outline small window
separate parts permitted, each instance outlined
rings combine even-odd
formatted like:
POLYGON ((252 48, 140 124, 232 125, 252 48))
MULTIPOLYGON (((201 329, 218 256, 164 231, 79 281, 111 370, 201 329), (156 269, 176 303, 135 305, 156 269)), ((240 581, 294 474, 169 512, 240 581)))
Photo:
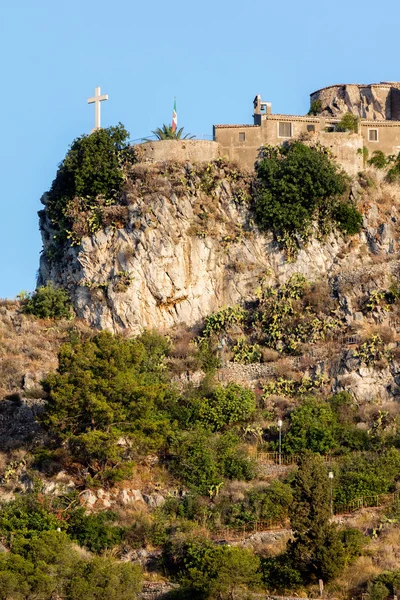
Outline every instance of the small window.
POLYGON ((378 129, 369 129, 368 132, 368 140, 372 142, 378 142, 378 129))
POLYGON ((246 136, 245 132, 239 132, 239 142, 244 142, 246 138, 246 136))
POLYGON ((307 126, 307 131, 313 133, 315 133, 315 126, 314 124, 310 124, 308 125, 307 126))
POLYGON ((278 127, 278 137, 283 138, 288 138, 292 137, 292 123, 288 122, 279 122, 278 127))

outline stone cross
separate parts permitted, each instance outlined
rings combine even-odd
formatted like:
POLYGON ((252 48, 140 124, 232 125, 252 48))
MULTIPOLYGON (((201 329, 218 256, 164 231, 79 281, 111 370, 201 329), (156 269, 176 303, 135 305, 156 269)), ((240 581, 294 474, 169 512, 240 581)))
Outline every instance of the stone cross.
POLYGON ((108 95, 101 95, 101 92, 100 87, 96 87, 95 90, 95 96, 88 99, 88 104, 90 104, 94 103, 95 105, 95 126, 93 131, 97 130, 101 128, 100 121, 100 103, 103 101, 108 100, 108 95))

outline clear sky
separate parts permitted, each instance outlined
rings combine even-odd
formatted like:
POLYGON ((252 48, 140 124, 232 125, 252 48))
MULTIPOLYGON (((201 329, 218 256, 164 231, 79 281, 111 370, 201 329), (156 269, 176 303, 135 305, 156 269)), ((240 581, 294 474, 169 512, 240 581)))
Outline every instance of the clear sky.
POLYGON ((41 246, 37 220, 41 194, 47 190, 72 140, 93 127, 94 109, 85 102, 98 85, 110 100, 102 104, 102 126, 110 126, 122 122, 129 130, 133 139, 149 135, 152 129, 171 120, 174 95, 177 99, 178 124, 191 134, 211 134, 213 123, 251 123, 252 101, 257 92, 272 103, 273 112, 299 114, 307 112, 310 92, 329 84, 358 82, 365 83, 400 79, 398 48, 400 4, 393 0, 381 4, 367 0, 337 0, 331 4, 315 0, 303 2, 298 0, 249 2, 238 0, 163 1, 107 0, 2 0, 0 11, 1 94, 0 99, 1 130, 0 155, 1 210, 0 229, 0 297, 13 297, 22 290, 34 290, 41 246))

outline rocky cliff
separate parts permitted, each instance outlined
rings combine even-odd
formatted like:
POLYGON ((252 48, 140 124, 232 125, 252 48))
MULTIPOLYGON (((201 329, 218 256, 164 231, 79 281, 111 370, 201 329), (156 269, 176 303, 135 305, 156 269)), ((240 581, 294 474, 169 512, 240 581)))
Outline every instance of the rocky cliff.
MULTIPOLYGON (((351 239, 334 232, 323 239, 314 239, 300 249, 295 261, 289 262, 271 234, 259 232, 252 219, 252 213, 245 200, 249 192, 250 176, 222 167, 208 179, 206 171, 199 174, 189 165, 175 165, 173 175, 163 164, 133 167, 129 186, 125 196, 126 214, 124 227, 109 227, 81 240, 81 244, 70 247, 58 260, 49 258, 48 253, 52 238, 51 225, 44 214, 41 224, 44 247, 40 268, 40 284, 52 280, 70 291, 77 315, 96 327, 117 330, 127 329, 136 334, 145 328, 167 329, 180 323, 193 327, 205 316, 222 307, 253 299, 261 278, 272 283, 284 282, 296 271, 311 281, 325 276, 331 282, 347 281, 370 269, 374 269, 373 279, 389 276, 391 268, 375 264, 383 262, 391 265, 397 255, 398 243, 397 229, 398 219, 397 204, 389 202, 383 207, 368 201, 368 196, 356 182, 352 193, 358 198, 364 198, 364 226, 361 234, 351 239)), ((350 319, 354 317, 349 299, 346 304, 350 319)), ((356 288, 349 284, 350 292, 356 288)))
POLYGON ((339 117, 350 112, 362 118, 373 120, 398 119, 398 108, 399 86, 398 82, 384 82, 380 84, 362 85, 352 84, 336 85, 321 89, 311 94, 311 103, 318 100, 321 102, 321 115, 331 117, 339 117))

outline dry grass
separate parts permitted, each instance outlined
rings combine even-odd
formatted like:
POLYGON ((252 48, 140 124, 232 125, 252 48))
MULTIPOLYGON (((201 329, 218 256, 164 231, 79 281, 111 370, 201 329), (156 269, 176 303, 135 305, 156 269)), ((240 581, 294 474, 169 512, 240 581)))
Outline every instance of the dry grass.
POLYGON ((22 390, 25 375, 28 374, 36 385, 46 373, 53 371, 57 368, 57 356, 60 345, 69 339, 72 330, 85 338, 92 332, 86 325, 78 321, 71 322, 67 321, 40 320, 30 316, 26 316, 20 313, 19 305, 15 303, 8 308, 2 304, 0 308, 0 398, 10 394, 17 393, 22 390))

